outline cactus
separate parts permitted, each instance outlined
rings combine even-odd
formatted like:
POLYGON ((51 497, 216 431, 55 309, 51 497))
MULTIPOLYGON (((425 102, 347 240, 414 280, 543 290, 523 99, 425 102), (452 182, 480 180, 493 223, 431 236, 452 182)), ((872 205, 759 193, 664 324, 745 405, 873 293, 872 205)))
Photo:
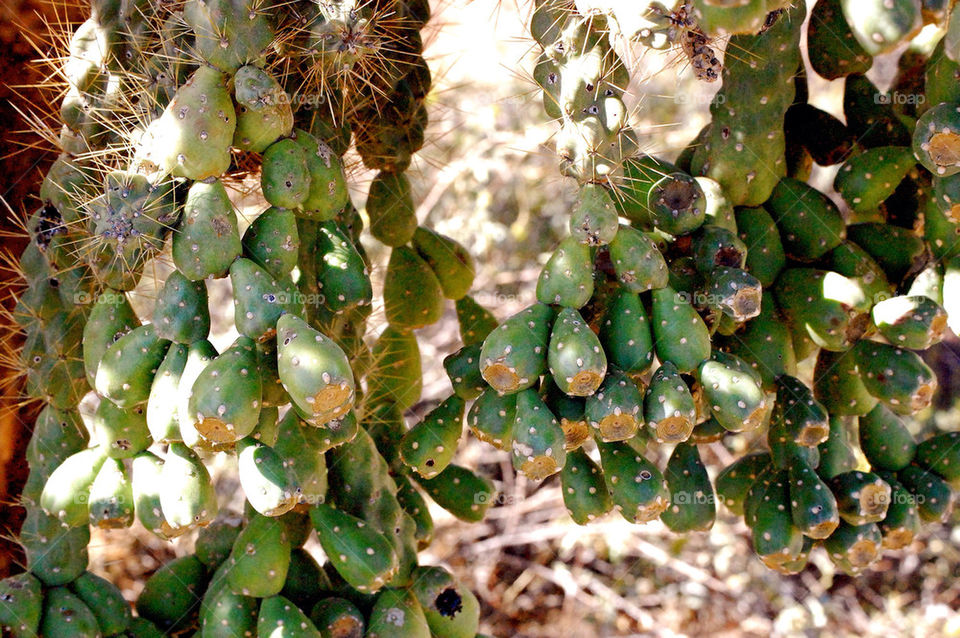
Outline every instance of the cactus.
POLYGON ((623 96, 632 78, 614 40, 631 7, 540 0, 530 25, 540 53, 533 73, 547 117, 556 121, 559 170, 578 186, 566 230, 539 273, 535 303, 501 322, 469 295, 477 268, 464 245, 421 224, 409 166, 425 141, 432 82, 420 32, 430 15, 425 1, 276 3, 247 0, 188 0, 182 4, 96 1, 63 55, 60 154, 42 182, 39 207, 23 220, 26 249, 15 263, 24 283, 10 316, 24 334, 15 354, 26 398, 43 403, 27 452, 26 517, 20 535, 28 572, 0 582, 0 622, 16 636, 179 632, 389 636, 476 636, 480 605, 446 570, 416 564, 433 533, 428 498, 464 521, 478 521, 493 503, 494 484, 458 461, 464 417, 473 435, 509 454, 516 470, 537 481, 558 473, 564 503, 576 523, 586 524, 616 508, 632 524, 659 518, 676 533, 709 529, 716 515, 714 494, 750 526, 754 549, 767 566, 789 574, 804 568, 816 538, 839 569, 856 574, 886 548, 904 548, 924 523, 945 519, 959 472, 952 432, 919 437, 901 420, 930 406, 938 381, 920 355, 958 326, 958 217, 957 21, 940 2, 818 0, 806 36, 812 67, 826 79, 844 78, 844 123, 810 105, 799 57, 803 3, 700 0, 644 13, 637 41, 647 47, 660 35, 681 49, 699 79, 722 83, 708 125, 674 164, 640 151, 623 96), (167 541, 199 528, 196 552, 164 565, 146 582, 133 618, 114 587, 86 570, 90 529, 136 525, 167 541), (422 399, 424 372, 416 331, 440 320, 453 300, 462 344, 443 361, 453 392, 408 430, 404 414, 422 399), (910 40, 924 22, 937 22, 948 32, 927 62, 911 50, 901 61, 896 87, 922 92, 929 105, 890 105, 864 75, 877 56, 910 40), (237 338, 222 354, 212 346, 209 279, 229 279, 237 338), (735 437, 766 440, 770 452, 741 455, 712 480, 699 445, 735 437), (224 514, 209 466, 220 455, 234 455, 245 511, 224 514), (230 196, 250 168, 266 207, 242 225, 230 196), (362 216, 351 200, 353 172, 343 156, 351 144, 373 176, 362 216), (839 166, 832 196, 808 183, 812 162, 839 166), (379 268, 369 237, 390 248, 381 292, 370 275, 379 268), (291 97, 309 88, 325 106, 307 113, 291 97), (322 569, 303 547, 314 532, 328 561, 322 569), (713 50, 717 35, 731 35, 723 68, 713 50), (92 415, 85 423, 76 408, 89 392, 92 415), (856 465, 854 437, 870 470, 856 465))

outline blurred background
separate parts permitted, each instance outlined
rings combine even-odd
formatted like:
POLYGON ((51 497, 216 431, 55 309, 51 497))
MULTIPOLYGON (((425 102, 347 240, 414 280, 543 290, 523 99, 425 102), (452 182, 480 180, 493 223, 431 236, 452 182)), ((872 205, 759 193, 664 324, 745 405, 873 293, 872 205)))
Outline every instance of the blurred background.
MULTIPOLYGON (((573 523, 564 510, 556 476, 538 485, 514 475, 508 455, 465 436, 457 461, 478 469, 496 481, 501 493, 484 522, 467 526, 435 507, 436 539, 421 561, 446 564, 478 594, 483 606, 482 631, 496 637, 580 636, 960 636, 960 528, 933 525, 906 550, 890 553, 863 575, 853 578, 837 572, 824 554, 815 552, 804 573, 788 577, 769 571, 754 557, 747 528, 723 507, 711 532, 680 537, 658 523, 633 526, 614 513, 584 528, 573 523)), ((536 47, 525 31, 533 2, 510 0, 434 0, 434 28, 426 38, 426 55, 434 75, 427 148, 417 155, 411 170, 420 221, 468 246, 478 265, 474 296, 502 319, 533 302, 536 278, 555 244, 564 235, 576 185, 560 177, 551 141, 558 128, 542 111, 540 95, 531 78, 536 47)), ((6 101, 41 105, 28 86, 47 72, 27 69, 25 62, 40 55, 23 38, 32 30, 45 43, 38 11, 55 21, 49 8, 34 0, 5 0, 0 11, 0 126, 5 126, 1 193, 15 214, 31 208, 44 167, 56 154, 25 135, 6 101)), ((696 81, 679 50, 651 51, 639 47, 622 51, 634 70, 628 100, 644 151, 671 160, 708 120, 710 100, 719 86, 696 81)), ((90 567, 120 585, 129 599, 135 598, 145 577, 171 557, 191 551, 192 538, 163 543, 137 527, 132 530, 94 532, 90 567)), ((442 322, 420 332, 426 374, 423 399, 408 417, 411 424, 449 392, 440 360, 460 346, 452 306, 442 322)), ((960 347, 954 338, 929 355, 940 376, 942 394, 933 409, 912 423, 915 432, 960 429, 955 401, 960 347)), ((0 493, 14 494, 24 471, 16 452, 30 415, 26 413, 0 422, 0 493)), ((701 449, 712 475, 756 442, 740 435, 701 449)), ((224 309, 215 326, 214 345, 227 345, 234 337, 228 282, 214 284, 210 306, 224 309)), ((810 102, 842 118, 842 81, 827 82, 810 73, 810 102)), ((231 480, 231 460, 222 455, 214 461, 224 507, 239 507, 238 485, 231 480)), ((879 57, 869 75, 882 91, 890 85, 898 54, 879 57)), ((371 175, 353 156, 351 178, 354 202, 361 207, 371 175)), ((253 184, 236 184, 236 204, 248 221, 266 206, 243 192, 253 184)), ((815 168, 813 184, 827 191, 835 169, 815 168)), ((387 259, 382 247, 366 242, 376 263, 375 284, 387 259)), ((0 524, 15 524, 16 509, 7 507, 0 524)), ((78 11, 60 7, 55 15, 75 21, 78 11)), ((385 325, 380 308, 371 323, 375 333, 385 325)), ((149 303, 150 287, 139 290, 139 303, 149 303)))

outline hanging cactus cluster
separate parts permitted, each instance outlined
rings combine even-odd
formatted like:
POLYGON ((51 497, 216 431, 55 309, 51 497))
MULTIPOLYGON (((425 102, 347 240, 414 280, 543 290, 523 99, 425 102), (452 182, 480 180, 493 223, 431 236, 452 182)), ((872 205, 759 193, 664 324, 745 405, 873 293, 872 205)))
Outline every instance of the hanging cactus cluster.
POLYGON ((841 570, 857 574, 887 550, 908 546, 924 522, 944 521, 960 476, 960 434, 951 431, 917 442, 901 418, 929 407, 938 382, 920 354, 960 327, 960 17, 942 2, 817 0, 804 35, 804 2, 695 0, 677 5, 538 0, 530 29, 541 50, 534 72, 547 116, 560 122, 556 142, 561 173, 579 184, 568 232, 541 270, 534 303, 501 323, 470 296, 475 264, 463 245, 418 224, 407 168, 424 143, 431 78, 420 33, 431 15, 427 0, 91 0, 89 19, 74 32, 63 66, 61 153, 42 183, 39 209, 25 222, 30 241, 17 266, 26 282, 12 315, 25 337, 19 355, 28 397, 43 402, 27 452, 31 472, 22 494, 26 571, 0 582, 0 623, 17 636, 295 636, 469 638, 478 635, 478 600, 444 568, 418 565, 417 553, 431 542, 433 525, 425 495, 460 519, 478 522, 494 499, 493 482, 454 462, 465 422, 477 438, 511 454, 515 470, 538 482, 556 473, 572 520, 583 525, 615 509, 633 524, 659 519, 675 533, 710 529, 720 502, 748 524, 759 559, 775 571, 797 573, 818 544, 841 570), (632 39, 646 47, 678 46, 699 80, 720 83, 709 123, 673 163, 642 153, 623 98, 631 77, 621 46, 632 39), (115 586, 87 570, 90 527, 119 528, 136 524, 165 540, 196 532, 195 551, 156 570, 131 609, 115 586), (453 392, 410 429, 404 415, 420 399, 423 374, 415 330, 439 321, 447 300, 454 301, 463 346, 443 361, 453 392), (343 156, 351 146, 374 175, 364 207, 370 236, 390 249, 381 298, 374 299, 362 217, 351 202, 343 156), (844 122, 808 103, 800 43, 804 37, 815 73, 844 82, 844 122), (212 345, 208 281, 229 279, 237 338, 221 353, 212 345), (698 447, 726 438, 765 442, 767 450, 744 454, 711 479, 698 447), (220 455, 233 455, 246 509, 224 513, 208 465, 220 455), (908 42, 893 89, 918 99, 891 100, 865 77, 874 57, 908 42), (246 224, 227 193, 243 174, 257 175, 267 208, 246 224), (813 164, 838 168, 832 199, 809 184, 813 164), (135 310, 132 292, 157 281, 150 308, 135 310), (373 306, 383 307, 387 327, 373 340, 369 325, 373 306), (314 533, 326 559, 322 565, 303 547, 314 533), (77 405, 93 395, 94 413, 82 417, 77 405), (941 29, 936 38, 916 38, 924 26, 941 29), (722 64, 716 54, 720 36, 729 38, 722 64))

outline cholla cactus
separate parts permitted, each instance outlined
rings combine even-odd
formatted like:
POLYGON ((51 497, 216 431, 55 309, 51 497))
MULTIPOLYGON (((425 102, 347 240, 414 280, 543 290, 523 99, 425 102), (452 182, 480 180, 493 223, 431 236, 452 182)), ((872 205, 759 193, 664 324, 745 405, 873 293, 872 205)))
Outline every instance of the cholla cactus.
POLYGON ((947 514, 960 461, 953 431, 918 442, 901 419, 929 408, 938 380, 918 353, 937 344, 960 317, 960 243, 957 61, 957 21, 916 1, 815 3, 819 22, 803 34, 803 3, 692 1, 671 8, 596 1, 538 0, 530 30, 541 51, 533 72, 547 115, 558 122, 559 170, 579 186, 568 231, 542 270, 534 304, 500 323, 470 296, 475 265, 463 245, 418 224, 407 169, 424 143, 431 78, 420 32, 431 16, 426 1, 94 0, 62 63, 61 153, 42 183, 40 208, 25 221, 30 241, 17 263, 24 285, 12 316, 25 337, 16 356, 27 396, 43 403, 27 454, 31 471, 21 499, 28 512, 21 534, 28 571, 0 582, 0 622, 16 636, 200 634, 204 636, 281 634, 469 637, 477 635, 480 606, 443 568, 418 566, 417 552, 430 544, 433 526, 423 493, 462 520, 478 521, 492 502, 493 483, 454 461, 465 420, 475 436, 510 454, 516 470, 537 481, 557 473, 571 518, 583 525, 615 509, 634 524, 659 519, 677 533, 711 528, 718 498, 750 526, 757 555, 773 570, 796 573, 819 544, 842 571, 857 572, 947 514), (721 82, 709 124, 673 163, 642 153, 625 100, 631 74, 619 53, 630 38, 645 46, 677 46, 701 80, 721 82), (88 527, 117 528, 138 523, 163 540, 198 531, 195 552, 164 565, 146 583, 133 616, 116 587, 87 571, 88 527), (420 399, 423 371, 415 330, 439 321, 448 300, 454 300, 463 347, 443 360, 453 391, 409 430, 403 414, 420 399), (863 74, 873 58, 911 40, 925 22, 945 27, 941 45, 917 40, 895 86, 913 86, 926 98, 907 105, 884 99, 863 74), (381 298, 375 298, 361 215, 351 202, 344 156, 351 143, 374 176, 365 206, 371 237, 391 248, 381 298), (805 36, 814 72, 845 81, 845 123, 809 104, 798 44, 805 36), (207 280, 230 278, 237 339, 221 353, 211 344, 207 280), (234 454, 246 510, 223 516, 207 460, 234 454), (768 450, 740 457, 711 480, 698 446, 728 437, 764 442, 768 450), (266 207, 249 224, 241 223, 229 194, 243 175, 257 175, 266 207), (838 166, 834 200, 808 183, 812 163, 838 166), (157 279, 151 307, 135 308, 129 293, 157 279), (367 339, 373 305, 382 306, 388 325, 376 339, 367 339), (327 560, 321 567, 303 547, 314 531, 327 560), (86 421, 76 407, 89 394, 98 407, 86 421), (674 446, 661 470, 656 450, 674 446), (814 378, 802 378, 803 361, 814 363, 814 378), (729 35, 723 65, 714 53, 729 35))

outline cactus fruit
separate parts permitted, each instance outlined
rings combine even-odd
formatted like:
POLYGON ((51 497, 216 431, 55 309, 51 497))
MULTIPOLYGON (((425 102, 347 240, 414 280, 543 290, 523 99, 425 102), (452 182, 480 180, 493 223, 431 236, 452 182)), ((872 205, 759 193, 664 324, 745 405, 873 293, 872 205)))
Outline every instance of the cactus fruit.
POLYGON ((815 107, 800 58, 804 4, 773 0, 698 0, 633 16, 618 2, 537 1, 530 27, 539 50, 533 75, 556 133, 559 170, 577 187, 562 238, 539 273, 535 302, 501 323, 469 294, 478 268, 464 245, 419 223, 411 164, 425 141, 433 78, 423 55, 428 2, 413 0, 273 3, 250 0, 95 1, 63 53, 60 152, 39 188, 40 203, 22 221, 26 250, 11 264, 25 284, 9 304, 24 345, 7 359, 22 373, 24 398, 43 403, 26 452, 30 472, 21 497, 26 573, 0 582, 0 622, 14 635, 153 635, 475 636, 481 606, 447 571, 416 563, 434 533, 428 499, 464 521, 479 521, 497 499, 493 482, 457 462, 464 417, 475 436, 509 454, 517 471, 536 481, 558 473, 564 504, 576 523, 587 524, 615 508, 632 524, 658 519, 678 534, 711 528, 718 498, 750 527, 754 549, 767 566, 787 574, 803 569, 816 543, 843 572, 858 573, 885 548, 905 548, 925 523, 945 520, 960 473, 953 431, 925 437, 905 418, 931 406, 938 382, 922 355, 960 325, 960 212, 956 18, 941 0, 818 0, 805 34, 812 69, 828 80, 843 78, 843 121, 815 107), (673 164, 642 152, 626 106, 631 75, 615 36, 631 31, 629 16, 653 25, 634 32, 640 46, 677 45, 700 80, 721 82, 707 124, 673 164), (146 582, 133 617, 116 588, 88 571, 90 526, 109 529, 138 523, 165 541, 199 529, 195 552, 164 565, 146 582), (416 331, 441 320, 447 300, 453 300, 462 344, 443 363, 454 391, 409 430, 405 414, 420 401, 426 376, 416 331), (903 54, 891 94, 882 94, 865 75, 876 56, 905 45, 926 24, 935 24, 903 54), (217 467, 234 455, 244 514, 218 519, 217 467), (211 330, 226 277, 236 341, 219 354, 211 330), (362 217, 352 198, 351 143, 372 177, 362 217), (231 198, 246 179, 269 206, 239 218, 231 198), (731 459, 712 482, 713 457, 698 446, 723 440, 731 459), (812 163, 838 167, 832 191, 811 185, 812 163), (322 569, 303 546, 315 531, 328 561, 322 569), (769 452, 736 455, 745 438, 767 441, 769 452), (376 275, 387 252, 366 247, 369 236, 390 248, 381 290, 376 275), (713 37, 730 37, 722 65, 713 37), (319 98, 318 108, 301 108, 307 91, 319 98), (901 91, 914 103, 893 103, 901 91))

